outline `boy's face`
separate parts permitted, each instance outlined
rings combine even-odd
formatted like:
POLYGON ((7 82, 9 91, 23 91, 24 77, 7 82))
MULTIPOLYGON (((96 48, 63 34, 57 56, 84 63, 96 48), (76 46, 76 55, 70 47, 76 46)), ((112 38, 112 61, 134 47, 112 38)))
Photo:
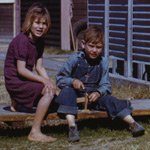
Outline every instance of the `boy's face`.
POLYGON ((95 59, 100 56, 101 52, 102 54, 103 45, 101 43, 93 44, 92 42, 86 43, 83 39, 82 44, 82 45, 85 50, 85 52, 88 58, 91 59, 95 59))

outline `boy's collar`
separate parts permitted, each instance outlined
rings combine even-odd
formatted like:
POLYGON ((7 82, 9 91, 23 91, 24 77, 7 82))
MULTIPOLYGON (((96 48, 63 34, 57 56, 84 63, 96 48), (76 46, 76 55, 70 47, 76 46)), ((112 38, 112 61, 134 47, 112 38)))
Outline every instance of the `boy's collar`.
POLYGON ((78 52, 78 57, 85 57, 85 52, 83 48, 82 50, 78 52))
POLYGON ((102 55, 101 55, 97 58, 93 60, 91 59, 86 58, 85 50, 83 49, 79 52, 78 53, 78 57, 80 57, 81 59, 81 57, 86 59, 88 63, 92 65, 99 64, 102 58, 102 55))
MULTIPOLYGON (((79 57, 86 57, 85 50, 86 49, 82 49, 79 53, 79 57)), ((101 55, 97 58, 100 58, 101 60, 102 54, 99 54, 101 55)))

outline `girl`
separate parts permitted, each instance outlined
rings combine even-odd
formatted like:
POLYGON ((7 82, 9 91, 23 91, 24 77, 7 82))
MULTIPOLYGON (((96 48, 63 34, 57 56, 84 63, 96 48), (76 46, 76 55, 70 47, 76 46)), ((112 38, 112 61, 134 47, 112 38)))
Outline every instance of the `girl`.
POLYGON ((47 34, 49 30, 51 25, 50 20, 50 16, 48 11, 43 5, 39 3, 35 3, 30 7, 28 11, 23 25, 22 32, 13 39, 9 46, 5 62, 4 72, 6 88, 10 96, 12 102, 10 110, 13 112, 17 111, 17 106, 21 105, 28 109, 32 109, 33 105, 37 102, 37 108, 34 119, 32 128, 28 136, 29 141, 50 142, 54 141, 57 139, 42 134, 41 130, 41 126, 43 119, 46 114, 50 104, 53 99, 56 92, 56 88, 53 84, 49 78, 47 73, 43 65, 43 60, 42 56, 44 48, 44 42, 41 37, 46 34, 47 34), (32 71, 35 64, 35 68, 37 75, 32 71))

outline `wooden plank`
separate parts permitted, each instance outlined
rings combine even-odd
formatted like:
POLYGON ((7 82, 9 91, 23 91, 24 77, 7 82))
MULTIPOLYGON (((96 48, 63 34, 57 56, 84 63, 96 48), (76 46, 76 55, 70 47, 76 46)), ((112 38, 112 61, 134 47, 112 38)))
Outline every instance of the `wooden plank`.
POLYGON ((81 103, 85 102, 85 97, 81 97, 77 98, 77 103, 81 103))
MULTIPOLYGON (((16 112, 10 112, 9 108, 9 104, 1 104, 0 107, 0 121, 22 121, 33 120, 34 118, 34 113, 30 113, 16 112)), ((140 100, 131 100, 131 102, 133 109, 132 116, 137 116, 150 115, 150 99, 144 99, 140 100)), ((83 113, 80 109, 77 115, 77 119, 81 119, 100 118, 107 118, 108 116, 107 112, 103 111, 91 111, 88 113, 83 113)), ((57 117, 57 113, 50 113, 44 118, 47 120, 58 120, 60 119, 58 115, 57 117)))
POLYGON ((141 100, 133 100, 131 101, 133 109, 132 115, 135 116, 137 116, 150 115, 150 99, 143 99, 141 100))
POLYGON ((15 0, 0 0, 0 3, 15 3, 15 0))

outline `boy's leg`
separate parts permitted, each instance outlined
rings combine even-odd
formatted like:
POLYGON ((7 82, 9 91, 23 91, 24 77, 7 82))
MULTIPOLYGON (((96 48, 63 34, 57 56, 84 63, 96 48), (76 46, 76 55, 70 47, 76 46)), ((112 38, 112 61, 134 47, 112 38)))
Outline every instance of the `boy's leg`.
POLYGON ((117 117, 122 118, 122 119, 126 116, 132 113, 132 109, 131 104, 129 101, 125 100, 120 100, 113 96, 109 95, 105 95, 105 96, 100 97, 97 102, 98 104, 98 108, 101 109, 106 110, 111 118, 114 119, 117 117))
POLYGON ((67 141, 71 142, 75 142, 80 140, 79 131, 77 129, 77 125, 75 123, 75 116, 70 114, 67 114, 66 117, 67 123, 68 121, 69 131, 69 140, 67 141))
POLYGON ((135 121, 131 115, 132 111, 131 103, 129 101, 125 100, 120 100, 115 97, 114 97, 110 95, 105 95, 107 96, 104 96, 100 98, 99 98, 98 102, 99 108, 101 108, 107 110, 108 113, 110 117, 115 118, 117 117, 121 119, 130 125, 133 136, 139 136, 144 134, 144 130, 146 130, 140 125, 136 122, 135 121))
POLYGON ((70 114, 68 114, 66 115, 66 119, 68 123, 68 125, 69 127, 74 126, 75 126, 75 116, 70 114))
POLYGON ((64 88, 63 88, 57 97, 56 100, 59 105, 59 107, 57 111, 57 113, 62 115, 71 114, 76 115, 78 111, 76 99, 77 99, 77 95, 75 90, 73 89, 75 88, 70 87, 66 87, 64 88))
POLYGON ((131 115, 127 115, 127 116, 123 118, 123 121, 129 124, 131 124, 135 122, 135 121, 131 115))
POLYGON ((139 136, 144 135, 144 131, 145 131, 144 127, 140 125, 140 124, 135 121, 131 115, 127 115, 127 116, 123 118, 123 122, 124 121, 130 125, 131 129, 131 130, 133 137, 135 137, 139 136))
POLYGON ((75 90, 71 87, 67 87, 63 89, 62 89, 57 98, 58 99, 56 99, 59 104, 59 108, 58 108, 57 112, 60 116, 61 113, 61 116, 65 116, 68 123, 69 131, 69 142, 72 142, 79 141, 80 137, 79 136, 79 132, 77 131, 77 127, 75 123, 75 115, 77 114, 78 110, 76 101, 77 95, 75 90))
POLYGON ((43 134, 42 135, 41 129, 41 125, 44 118, 46 114, 50 104, 53 99, 52 91, 50 95, 50 93, 45 93, 40 100, 37 106, 37 108, 34 119, 32 128, 28 136, 28 139, 31 141, 46 142, 51 142, 56 140, 56 139, 49 136, 47 136, 43 134))

